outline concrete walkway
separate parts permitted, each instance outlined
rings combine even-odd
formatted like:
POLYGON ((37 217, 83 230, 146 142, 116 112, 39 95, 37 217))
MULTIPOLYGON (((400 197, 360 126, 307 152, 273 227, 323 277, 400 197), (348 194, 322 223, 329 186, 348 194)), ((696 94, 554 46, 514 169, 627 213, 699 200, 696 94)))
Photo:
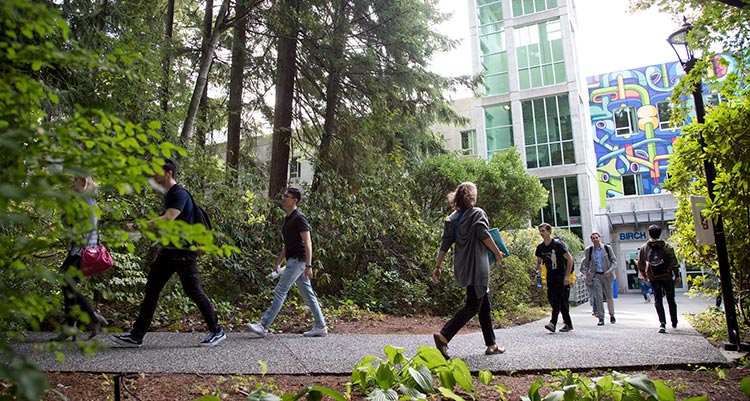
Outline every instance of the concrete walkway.
MULTIPOLYGON (((87 355, 70 343, 63 345, 64 360, 60 362, 53 353, 43 350, 54 333, 30 333, 24 341, 11 344, 15 349, 26 355, 45 371, 115 372, 233 374, 261 374, 260 359, 268 365, 268 374, 350 374, 354 366, 367 354, 384 358, 383 348, 388 344, 405 348, 407 356, 412 356, 420 345, 434 346, 431 335, 350 335, 333 333, 324 338, 305 338, 298 334, 282 334, 259 338, 250 333, 229 333, 226 341, 216 348, 205 348, 197 346, 206 333, 178 333, 156 332, 147 334, 142 348, 120 347, 104 334, 97 338, 105 348, 93 355, 87 355)), ((480 332, 457 335, 449 345, 450 354, 465 361, 472 371, 489 370, 496 372, 546 371, 565 368, 576 369, 700 365, 723 364, 729 362, 724 354, 710 344, 682 317, 676 329, 667 328, 667 334, 657 334, 658 322, 653 304, 646 303, 639 294, 622 294, 615 301, 617 323, 610 324, 608 315, 605 326, 596 326, 597 319, 592 317, 588 303, 572 308, 571 313, 575 329, 567 333, 551 333, 544 329, 547 319, 512 328, 495 330, 498 344, 507 348, 506 354, 485 357, 482 337, 480 332)), ((677 294, 678 311, 682 314, 704 311, 711 305, 710 300, 677 294)))

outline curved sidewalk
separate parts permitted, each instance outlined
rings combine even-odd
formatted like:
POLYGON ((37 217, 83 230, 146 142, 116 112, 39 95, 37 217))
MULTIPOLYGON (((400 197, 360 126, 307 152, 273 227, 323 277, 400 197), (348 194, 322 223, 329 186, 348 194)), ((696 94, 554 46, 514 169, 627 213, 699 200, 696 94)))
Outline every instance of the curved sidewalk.
MULTIPOLYGON (((387 344, 405 348, 407 355, 413 355, 420 345, 434 346, 431 335, 340 335, 333 333, 323 338, 305 338, 298 334, 282 334, 259 338, 250 333, 229 333, 226 341, 214 348, 197 346, 206 333, 177 333, 156 332, 147 334, 142 348, 120 347, 104 334, 97 338, 106 346, 94 355, 87 355, 68 342, 61 349, 65 356, 63 363, 53 353, 43 350, 54 333, 30 333, 24 342, 16 342, 11 345, 32 360, 45 371, 114 372, 233 374, 261 374, 260 359, 267 364, 267 374, 350 374, 355 365, 367 354, 385 358, 383 350, 387 344)), ((721 351, 711 345, 682 317, 676 329, 667 328, 667 334, 657 334, 658 322, 653 304, 644 302, 639 294, 627 294, 615 300, 617 323, 610 324, 608 315, 605 326, 596 326, 597 320, 591 315, 588 303, 572 308, 571 313, 575 330, 567 333, 551 333, 544 329, 547 319, 507 329, 496 329, 498 345, 505 346, 507 351, 502 355, 485 356, 481 332, 457 335, 449 345, 450 355, 464 360, 472 371, 483 370, 498 372, 545 371, 559 369, 578 369, 702 365, 723 364, 729 362, 721 351)), ((711 306, 710 300, 677 294, 679 314, 700 312, 711 306)))

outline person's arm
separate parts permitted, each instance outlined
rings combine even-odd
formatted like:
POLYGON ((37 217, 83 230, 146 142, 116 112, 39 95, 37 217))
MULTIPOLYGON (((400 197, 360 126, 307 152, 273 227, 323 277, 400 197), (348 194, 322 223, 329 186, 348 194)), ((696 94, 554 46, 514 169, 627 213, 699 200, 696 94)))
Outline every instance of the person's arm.
POLYGON ((439 282, 441 274, 440 271, 440 267, 444 259, 447 252, 440 249, 437 258, 435 267, 433 273, 433 282, 437 284, 439 282))
POLYGON ((496 259, 496 263, 500 263, 503 259, 503 255, 502 253, 497 246, 491 236, 482 241, 487 248, 494 254, 496 259))
POLYGON ((284 263, 285 259, 285 245, 282 245, 282 247, 279 256, 275 265, 274 271, 278 272, 282 264, 284 263))
POLYGON ((608 245, 605 245, 605 251, 609 260, 609 267, 607 271, 605 272, 605 276, 608 277, 612 274, 613 274, 616 268, 617 259, 614 253, 612 248, 608 245))
POLYGON ((541 257, 537 257, 536 264, 536 268, 537 270, 540 274, 543 286, 544 285, 546 285, 546 276, 543 264, 543 261, 541 257))
POLYGON ((302 231, 300 233, 302 240, 304 244, 305 252, 305 261, 306 265, 305 272, 305 276, 309 279, 313 279, 312 258, 312 245, 310 233, 309 231, 302 231))
POLYGON ((564 282, 565 286, 570 284, 570 276, 573 270, 573 266, 574 264, 572 256, 570 253, 566 251, 563 255, 566 261, 567 267, 564 282))

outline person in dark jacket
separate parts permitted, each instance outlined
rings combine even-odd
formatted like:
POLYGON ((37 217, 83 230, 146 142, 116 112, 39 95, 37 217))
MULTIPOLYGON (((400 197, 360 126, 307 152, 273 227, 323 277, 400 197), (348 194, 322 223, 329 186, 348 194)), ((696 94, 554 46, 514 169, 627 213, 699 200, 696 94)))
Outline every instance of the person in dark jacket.
POLYGON ((670 314, 672 328, 676 328, 678 321, 677 307, 675 299, 675 281, 680 282, 679 264, 672 246, 660 238, 663 229, 657 225, 651 225, 648 229, 650 239, 640 248, 638 260, 638 266, 639 270, 647 281, 651 284, 654 296, 654 303, 660 323, 658 333, 666 333, 666 318, 662 299, 666 296, 670 314), (650 252, 659 250, 659 248, 663 248, 664 259, 669 271, 667 274, 655 275, 649 264, 649 258, 650 252))
POLYGON ((441 242, 433 275, 434 283, 439 282, 441 275, 440 267, 448 251, 455 243, 454 260, 454 272, 457 284, 466 289, 466 303, 443 327, 440 332, 433 335, 436 347, 446 359, 450 358, 448 351, 448 343, 473 316, 478 314, 486 348, 485 355, 501 354, 506 348, 496 346, 491 314, 491 307, 489 289, 489 260, 488 249, 495 255, 496 263, 502 261, 503 255, 489 234, 489 222, 486 214, 482 209, 475 206, 477 199, 477 186, 470 182, 464 182, 457 187, 456 191, 449 194, 448 199, 454 211, 445 221, 441 242))
POLYGON ((552 227, 547 223, 543 223, 537 228, 543 240, 537 247, 535 253, 537 270, 541 270, 543 265, 546 269, 546 282, 548 299, 552 308, 551 321, 543 327, 553 333, 555 333, 558 316, 562 315, 564 323, 559 332, 567 332, 573 330, 572 321, 569 312, 568 300, 570 292, 571 274, 573 270, 573 258, 565 244, 561 241, 552 237, 552 227))

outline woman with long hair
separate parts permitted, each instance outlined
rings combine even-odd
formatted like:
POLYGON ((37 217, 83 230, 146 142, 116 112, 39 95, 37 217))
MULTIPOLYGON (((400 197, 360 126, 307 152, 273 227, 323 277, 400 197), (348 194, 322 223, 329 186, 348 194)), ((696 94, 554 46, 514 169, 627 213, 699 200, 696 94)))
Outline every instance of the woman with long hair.
MULTIPOLYGON (((86 298, 77 288, 78 281, 81 275, 80 266, 84 249, 97 246, 98 242, 98 221, 95 210, 96 201, 95 197, 97 186, 92 177, 74 176, 73 181, 73 189, 81 194, 88 208, 77 215, 82 216, 88 216, 88 222, 78 225, 84 232, 80 233, 76 230, 71 248, 61 267, 62 279, 62 292, 64 296, 64 307, 66 326, 62 328, 61 333, 53 340, 63 341, 70 337, 75 340, 79 318, 84 314, 88 316, 89 340, 99 334, 103 326, 108 324, 107 320, 96 312, 86 298)), ((63 222, 67 225, 71 225, 67 215, 63 215, 63 222)))
POLYGON ((492 321, 489 288, 489 259, 488 250, 495 254, 496 264, 503 260, 503 255, 489 234, 489 222, 486 214, 482 209, 475 206, 477 199, 477 186, 470 182, 463 182, 447 197, 454 211, 445 221, 443 233, 433 277, 435 284, 440 280, 440 267, 448 250, 455 244, 454 259, 454 272, 457 284, 466 289, 466 303, 443 327, 440 332, 433 335, 436 347, 446 359, 450 358, 447 352, 449 342, 474 315, 479 315, 479 320, 486 347, 485 354, 490 355, 503 353, 505 349, 496 345, 492 321))

